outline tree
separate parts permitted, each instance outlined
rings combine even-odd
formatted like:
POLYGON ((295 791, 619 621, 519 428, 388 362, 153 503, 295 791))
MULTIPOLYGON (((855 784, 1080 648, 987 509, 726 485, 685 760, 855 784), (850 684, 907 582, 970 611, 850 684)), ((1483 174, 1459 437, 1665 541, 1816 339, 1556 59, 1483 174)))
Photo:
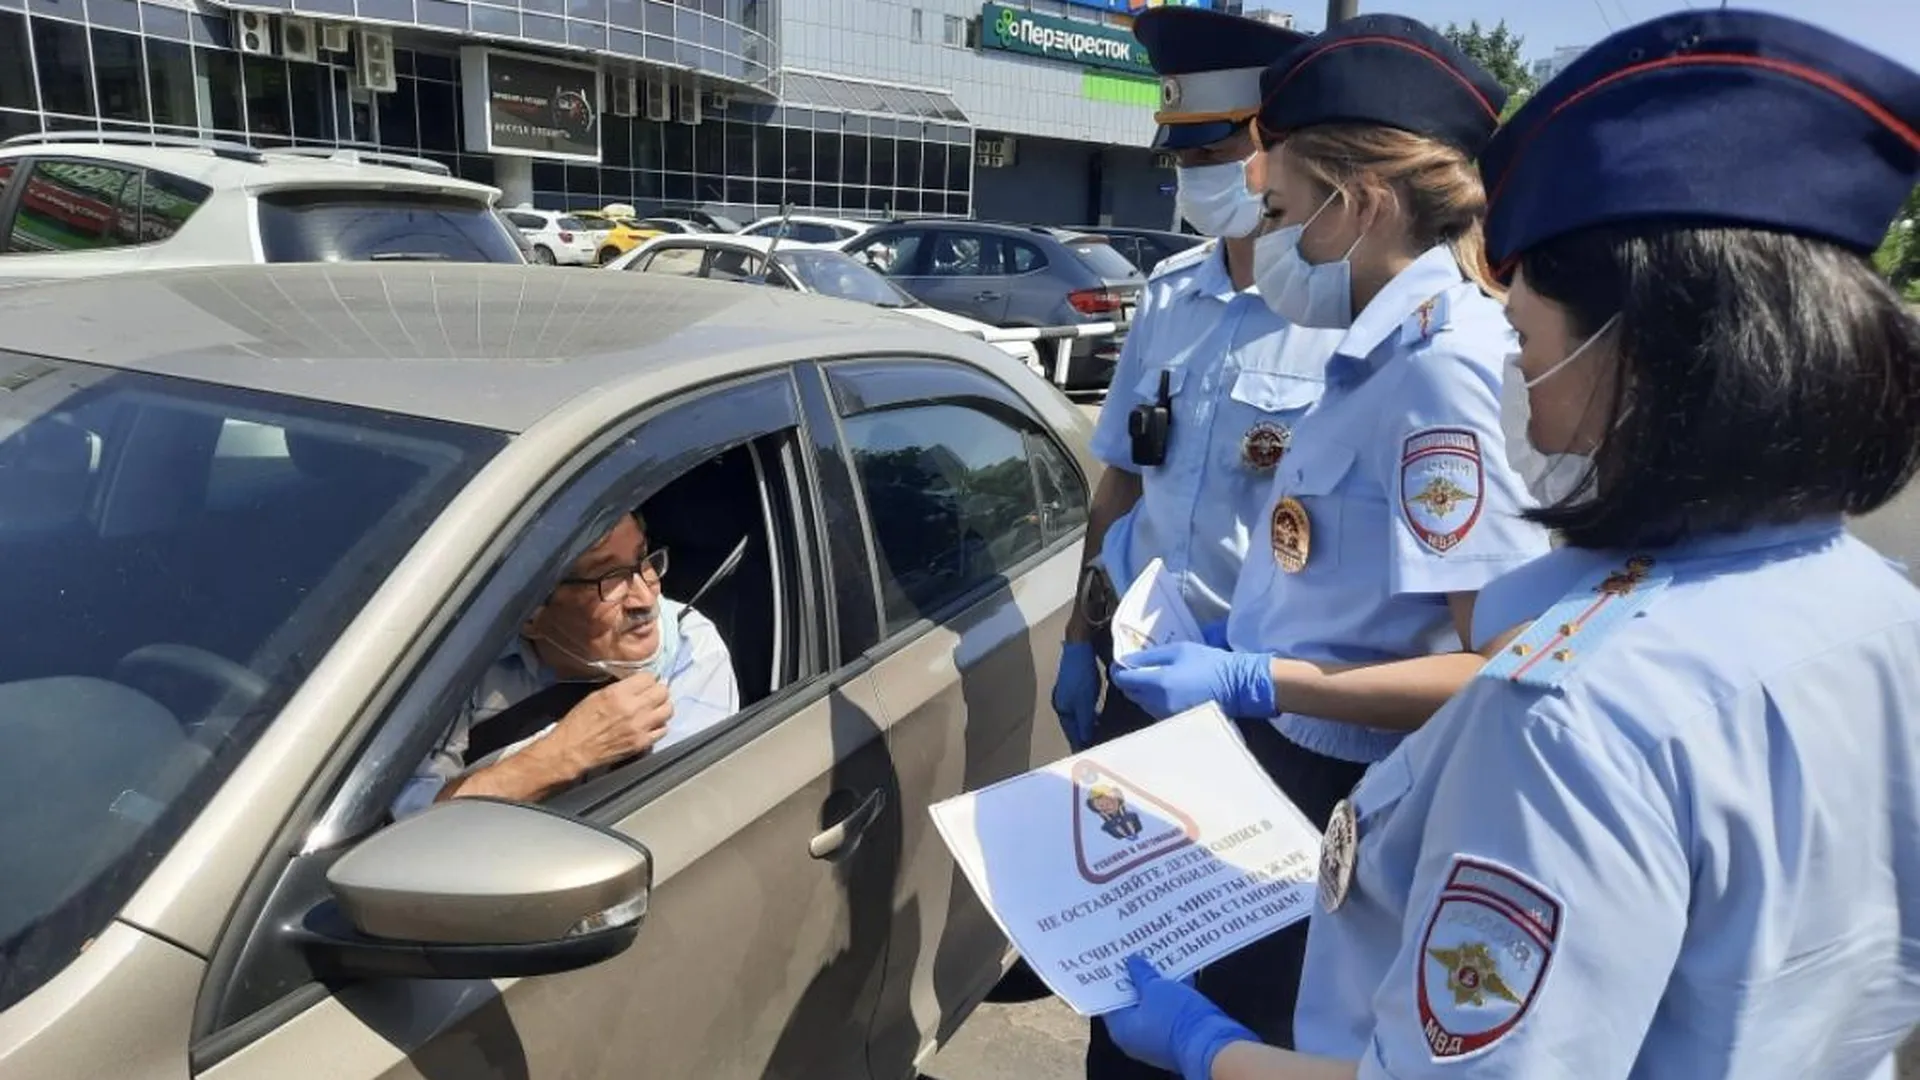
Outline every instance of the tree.
POLYGON ((1916 187, 1897 214, 1881 247, 1875 256, 1875 263, 1896 288, 1910 299, 1920 302, 1920 187, 1916 187))
POLYGON ((1519 55, 1525 39, 1511 31, 1503 19, 1491 30, 1484 29, 1478 20, 1473 20, 1464 28, 1450 22, 1443 31, 1446 37, 1499 81, 1511 96, 1524 96, 1534 89, 1534 80, 1519 55))

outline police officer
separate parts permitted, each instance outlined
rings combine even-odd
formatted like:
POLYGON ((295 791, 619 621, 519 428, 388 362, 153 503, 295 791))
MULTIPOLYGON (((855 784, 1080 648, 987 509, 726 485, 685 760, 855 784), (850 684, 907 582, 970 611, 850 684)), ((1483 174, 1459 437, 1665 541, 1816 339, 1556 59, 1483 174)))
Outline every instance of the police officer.
POLYGON ((1097 486, 1085 549, 1087 567, 1051 698, 1075 749, 1143 726, 1152 719, 1114 692, 1097 718, 1102 663, 1111 656, 1105 623, 1116 597, 1157 557, 1202 625, 1221 623, 1270 477, 1289 452, 1293 425, 1322 392, 1324 365, 1338 334, 1295 328, 1263 304, 1252 288, 1254 235, 1262 225, 1261 197, 1250 188, 1246 170, 1257 149, 1248 124, 1259 103, 1259 72, 1305 36, 1257 21, 1197 8, 1161 7, 1140 14, 1133 29, 1163 81, 1155 146, 1177 156, 1178 209, 1195 228, 1217 239, 1163 261, 1150 276, 1094 433, 1092 452, 1108 466, 1097 486))
POLYGON ((1570 493, 1532 516, 1562 532, 1566 545, 1484 591, 1474 632, 1537 616, 1451 703, 1366 775, 1329 828, 1296 1029, 1302 1055, 1261 1046, 1196 992, 1131 961, 1142 1002, 1109 1018, 1123 1047, 1194 1079, 1311 1077, 1860 1078, 1881 1073, 1920 1009, 1920 590, 1844 530, 1844 515, 1874 511, 1907 486, 1920 462, 1920 325, 1872 268, 1870 256, 1920 173, 1920 74, 1801 22, 1755 13, 1700 10, 1660 18, 1599 43, 1521 109, 1483 155, 1491 255, 1514 274, 1510 303, 1532 447, 1579 473, 1570 493))
MULTIPOLYGON (((1381 15, 1345 21, 1293 51, 1263 75, 1266 204, 1281 227, 1257 241, 1256 277, 1263 299, 1298 325, 1334 328, 1342 335, 1327 369, 1327 394, 1295 428, 1296 449, 1277 471, 1232 602, 1226 649, 1190 643, 1142 652, 1114 674, 1115 684, 1154 715, 1164 716, 1213 699, 1234 717, 1273 721, 1244 728, 1255 756, 1302 811, 1320 827, 1364 771, 1441 706, 1484 662, 1468 636, 1476 594, 1486 583, 1548 550, 1547 532, 1521 515, 1532 506, 1522 479, 1507 462, 1499 409, 1504 363, 1514 344, 1483 255, 1481 179, 1471 164, 1492 134, 1505 97, 1497 81, 1435 31, 1411 19, 1381 15)), ((1200 986, 1268 1040, 1285 1044, 1306 941, 1304 924, 1268 939, 1219 965, 1225 969, 1257 967, 1258 978, 1204 973, 1200 986)))

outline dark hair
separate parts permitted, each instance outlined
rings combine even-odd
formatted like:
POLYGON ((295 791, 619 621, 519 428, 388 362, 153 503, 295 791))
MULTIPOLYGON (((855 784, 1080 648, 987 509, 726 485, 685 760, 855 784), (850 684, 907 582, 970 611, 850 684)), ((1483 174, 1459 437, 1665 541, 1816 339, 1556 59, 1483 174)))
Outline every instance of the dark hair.
POLYGON ((1579 491, 1528 516, 1582 548, 1665 546, 1691 537, 1877 509, 1901 491, 1920 465, 1920 324, 1864 258, 1823 241, 1751 229, 1637 225, 1599 227, 1546 242, 1520 257, 1527 287, 1567 309, 1575 341, 1597 332, 1615 313, 1620 317, 1609 340, 1622 360, 1607 413, 1611 426, 1579 491))

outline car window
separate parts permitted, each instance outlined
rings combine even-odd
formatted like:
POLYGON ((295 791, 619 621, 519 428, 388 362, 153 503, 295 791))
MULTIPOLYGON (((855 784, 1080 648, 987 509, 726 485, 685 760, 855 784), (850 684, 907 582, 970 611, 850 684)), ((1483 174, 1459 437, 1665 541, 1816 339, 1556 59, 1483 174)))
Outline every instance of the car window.
POLYGON ((171 238, 211 194, 211 188, 195 181, 163 172, 147 170, 139 187, 139 201, 140 215, 138 227, 139 242, 156 242, 171 238))
POLYGON ((1005 240, 1004 245, 1007 273, 1022 274, 1044 269, 1048 264, 1046 256, 1036 245, 1016 240, 1005 240))
POLYGON ((885 307, 911 306, 915 302, 886 278, 854 258, 837 251, 789 249, 777 255, 775 261, 799 276, 814 293, 885 307))
POLYGON ((1103 239, 1078 238, 1066 245, 1087 268, 1100 277, 1112 280, 1123 279, 1140 276, 1140 271, 1111 245, 1103 239))
POLYGON ((463 262, 522 263, 517 246, 485 203, 472 199, 415 192, 329 191, 269 192, 259 197, 258 212, 262 248, 267 262, 333 262, 407 260, 463 262))
POLYGON ((760 274, 763 260, 760 256, 737 250, 718 248, 712 252, 706 276, 715 280, 728 281, 738 281, 755 278, 760 274))
POLYGON ((545 227, 545 220, 533 215, 514 213, 508 215, 513 224, 518 228, 537 231, 545 227))
POLYGON ((122 233, 119 207, 122 191, 130 180, 137 181, 139 171, 76 161, 36 161, 24 184, 5 249, 9 253, 37 253, 87 251, 122 246, 134 242, 122 233))
POLYGON ((601 227, 600 223, 580 218, 568 216, 560 218, 556 221, 556 225, 559 229, 569 231, 592 231, 601 227))
POLYGON ((11 635, 0 660, 0 865, 7 867, 0 911, 0 1010, 66 965, 112 918, 377 587, 456 491, 505 441, 496 433, 384 413, 0 353, 0 565, 0 612, 33 612, 32 633, 11 635))
POLYGON ((1001 417, 967 405, 945 402, 877 410, 846 418, 843 428, 862 485, 873 532, 882 557, 882 585, 889 634, 930 615, 946 603, 997 577, 1046 546, 1034 473, 1023 432, 1001 417))
POLYGON ((684 276, 699 276, 705 252, 701 249, 692 247, 666 247, 635 261, 631 268, 652 273, 660 273, 684 276))
POLYGON ((864 261, 878 272, 895 276, 915 274, 920 250, 927 233, 918 231, 898 231, 871 237, 849 249, 848 253, 864 261))
POLYGON ((829 225, 803 222, 792 224, 788 237, 801 242, 823 244, 832 243, 842 238, 845 234, 829 225))
POLYGON ((1029 430, 1027 437, 1029 456, 1033 463, 1039 492, 1043 529, 1046 541, 1051 543, 1070 535, 1087 523, 1089 499, 1086 483, 1070 460, 1065 450, 1044 434, 1029 430))
POLYGON ((943 231, 937 234, 933 244, 927 272, 932 276, 997 276, 1002 274, 1002 249, 999 238, 993 236, 943 231))

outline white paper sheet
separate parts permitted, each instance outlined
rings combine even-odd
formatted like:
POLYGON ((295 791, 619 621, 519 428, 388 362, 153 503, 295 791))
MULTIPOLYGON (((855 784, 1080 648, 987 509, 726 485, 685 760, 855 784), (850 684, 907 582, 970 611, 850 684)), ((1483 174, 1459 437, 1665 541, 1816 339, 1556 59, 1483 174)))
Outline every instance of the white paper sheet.
POLYGON ((1201 630, 1160 559, 1155 558, 1146 565, 1141 574, 1118 600, 1110 622, 1115 662, 1125 666, 1128 657, 1148 648, 1180 642, 1202 642, 1201 630))
POLYGON ((1320 834, 1265 775, 1218 706, 1209 703, 1130 735, 1001 783, 932 806, 935 823, 966 876, 1009 938, 1050 988, 1082 1015, 1098 1015, 1129 1004, 1135 997, 1122 967, 1128 955, 1139 951, 1170 977, 1180 978, 1308 915, 1315 904, 1320 834))

